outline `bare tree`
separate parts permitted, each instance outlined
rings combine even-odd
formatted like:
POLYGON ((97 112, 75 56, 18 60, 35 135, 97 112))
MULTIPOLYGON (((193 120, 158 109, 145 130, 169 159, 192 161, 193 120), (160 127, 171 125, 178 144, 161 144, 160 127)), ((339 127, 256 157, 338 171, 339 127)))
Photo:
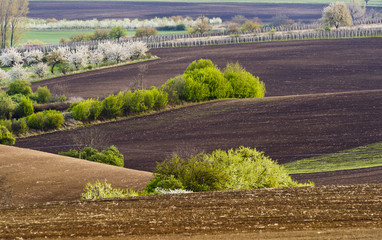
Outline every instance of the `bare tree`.
POLYGON ((361 0, 351 0, 347 5, 348 8, 353 22, 360 19, 364 18, 366 10, 366 7, 362 7, 360 1, 361 0))
POLYGON ((133 90, 137 90, 139 89, 143 90, 144 88, 144 78, 146 74, 148 71, 148 66, 147 64, 143 64, 138 66, 138 75, 134 78, 134 82, 132 88, 133 90))
POLYGON ((328 26, 334 26, 337 28, 341 26, 351 26, 352 24, 352 19, 349 11, 345 3, 341 2, 334 2, 329 5, 329 6, 324 8, 322 14, 322 22, 328 26))
POLYGON ((105 149, 105 148, 109 147, 110 139, 110 134, 107 133, 97 128, 94 128, 88 127, 86 128, 76 129, 71 135, 71 136, 73 143, 80 154, 79 158, 81 158, 81 152, 84 147, 90 147, 95 148, 99 150, 105 149))
POLYGON ((8 46, 13 46, 18 38, 18 34, 20 33, 21 29, 21 19, 26 16, 29 10, 28 8, 29 2, 28 0, 0 0, 0 48, 5 48, 8 46))

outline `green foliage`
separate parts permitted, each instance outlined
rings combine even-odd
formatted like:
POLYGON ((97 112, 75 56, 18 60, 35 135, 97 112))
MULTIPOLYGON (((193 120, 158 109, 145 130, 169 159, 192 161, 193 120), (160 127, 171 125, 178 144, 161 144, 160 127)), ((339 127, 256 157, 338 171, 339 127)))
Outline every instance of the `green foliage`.
POLYGON ((185 189, 195 191, 193 192, 220 190, 243 189, 280 187, 300 186, 304 186, 292 180, 285 169, 260 152, 255 149, 241 147, 234 150, 232 149, 227 151, 217 150, 210 154, 199 154, 186 160, 182 159, 178 155, 173 155, 171 159, 166 159, 163 163, 158 163, 155 172, 155 177, 146 188, 147 192, 151 192, 158 187, 163 188, 166 186, 173 188, 181 186, 185 189))
POLYGON ((57 153, 60 155, 84 159, 91 161, 96 162, 123 167, 124 165, 124 156, 120 153, 116 147, 112 145, 112 146, 101 151, 91 147, 86 147, 80 150, 80 151, 73 149, 67 152, 63 152, 57 153))
POLYGON ((108 34, 109 34, 109 38, 112 39, 118 39, 127 35, 127 31, 124 27, 120 26, 115 26, 117 27, 113 27, 108 34))
POLYGON ((15 117, 19 118, 28 116, 34 113, 34 109, 32 100, 28 97, 22 96, 20 99, 19 105, 17 107, 15 113, 15 117))
POLYGON ((11 145, 15 144, 15 139, 12 135, 12 134, 6 127, 2 126, 0 126, 0 144, 5 145, 11 145))
POLYGON ((103 184, 98 180, 93 184, 89 183, 85 186, 84 193, 81 194, 81 199, 97 199, 112 198, 116 198, 127 197, 145 195, 145 193, 143 192, 126 189, 112 188, 111 184, 107 183, 106 179, 103 184))
POLYGON ((70 111, 75 119, 84 122, 88 122, 93 120, 97 120, 102 111, 102 104, 97 100, 93 99, 89 99, 83 102, 79 102, 74 105, 71 106, 70 111))
POLYGON ((118 97, 114 95, 111 95, 107 97, 102 101, 102 109, 101 116, 105 118, 114 118, 121 115, 123 110, 122 108, 123 104, 118 97))
POLYGON ((129 108, 131 113, 138 113, 143 112, 147 110, 147 106, 145 104, 145 91, 143 90, 138 90, 134 92, 131 97, 130 107, 129 108))
POLYGON ((151 87, 150 90, 150 91, 153 95, 154 99, 154 104, 153 108, 158 111, 166 107, 166 106, 168 102, 168 94, 165 92, 159 90, 155 87, 151 87))
POLYGON ((154 192, 159 188, 168 190, 183 189, 184 189, 184 187, 181 181, 177 179, 172 175, 166 178, 167 177, 163 177, 160 175, 156 175, 155 177, 151 179, 150 183, 146 186, 146 191, 150 193, 154 192))
POLYGON ((157 28, 156 30, 155 28, 148 26, 144 27, 141 27, 136 29, 135 36, 136 37, 142 37, 157 36, 158 34, 157 28))
POLYGON ((12 99, 12 98, 5 93, 4 92, 0 92, 0 119, 10 119, 13 115, 16 109, 17 105, 12 99))
POLYGON ((28 127, 35 129, 42 130, 48 130, 60 128, 64 121, 64 118, 61 112, 54 110, 46 110, 46 111, 35 113, 27 117, 28 123, 28 127))
POLYGON ((37 91, 35 93, 37 100, 38 103, 45 103, 49 102, 49 101, 51 98, 51 94, 49 89, 45 86, 43 87, 38 87, 37 91))
POLYGON ((177 77, 170 79, 164 84, 160 87, 160 90, 166 93, 168 98, 168 103, 172 105, 177 105, 182 103, 182 100, 186 100, 185 90, 185 81, 184 76, 177 76, 177 77))
POLYGON ((253 76, 248 72, 238 63, 232 64, 234 63, 229 63, 224 71, 224 75, 226 79, 231 83, 232 89, 231 97, 238 98, 255 98, 264 97, 265 93, 265 87, 263 82, 259 81, 259 78, 253 76))
POLYGON ((26 133, 29 129, 28 125, 27 124, 27 120, 26 118, 22 118, 18 120, 14 119, 12 120, 11 129, 12 127, 12 132, 16 134, 21 134, 26 133))
POLYGON ((57 65, 58 71, 65 75, 66 73, 70 71, 70 65, 67 61, 63 60, 61 60, 57 65))
POLYGON ((32 94, 32 90, 30 86, 31 85, 30 82, 23 80, 15 80, 9 84, 9 87, 7 91, 7 94, 11 96, 11 95, 20 94, 27 96, 28 96, 32 94))
POLYGON ((0 126, 4 126, 5 127, 10 131, 12 131, 12 121, 10 120, 0 120, 0 126))

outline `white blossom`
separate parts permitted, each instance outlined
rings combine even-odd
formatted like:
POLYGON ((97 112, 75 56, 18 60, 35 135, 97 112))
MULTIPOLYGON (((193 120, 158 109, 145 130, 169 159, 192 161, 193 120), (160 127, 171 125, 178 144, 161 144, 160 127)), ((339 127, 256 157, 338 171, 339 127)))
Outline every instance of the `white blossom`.
POLYGON ((24 52, 24 57, 27 64, 29 66, 33 64, 37 64, 37 63, 41 62, 42 58, 44 57, 44 53, 42 51, 38 50, 30 50, 32 51, 28 51, 24 52))
POLYGON ((167 189, 157 188, 156 187, 155 192, 157 192, 161 194, 174 194, 189 193, 193 193, 193 191, 181 189, 173 189, 175 190, 167 189))
POLYGON ((0 87, 6 87, 9 81, 9 76, 7 72, 1 69, 0 70, 0 87))
POLYGON ((12 69, 8 71, 9 79, 10 81, 14 81, 20 79, 26 79, 28 76, 28 72, 27 70, 23 68, 21 64, 16 64, 12 69))
POLYGON ((67 61, 73 66, 77 69, 78 69, 81 67, 86 67, 87 63, 88 63, 89 51, 87 46, 78 46, 76 49, 69 52, 68 51, 67 57, 67 61))
POLYGON ((48 67, 47 64, 41 62, 39 63, 38 63, 32 66, 32 72, 40 77, 42 77, 46 75, 48 71, 48 67))
POLYGON ((1 65, 4 67, 8 67, 15 66, 15 65, 23 63, 23 59, 21 55, 16 49, 12 48, 10 48, 0 56, 1 65))
POLYGON ((105 56, 102 51, 101 51, 97 49, 93 51, 92 51, 89 56, 89 61, 91 64, 98 65, 102 63, 103 61, 104 63, 105 56))
POLYGON ((131 56, 129 44, 127 43, 120 44, 111 42, 107 42, 98 45, 98 50, 102 52, 108 62, 115 62, 120 63, 118 62, 124 61, 130 58, 131 56))
POLYGON ((134 58, 139 58, 145 56, 148 50, 146 43, 142 42, 132 42, 134 43, 130 43, 129 49, 130 47, 131 57, 134 58))

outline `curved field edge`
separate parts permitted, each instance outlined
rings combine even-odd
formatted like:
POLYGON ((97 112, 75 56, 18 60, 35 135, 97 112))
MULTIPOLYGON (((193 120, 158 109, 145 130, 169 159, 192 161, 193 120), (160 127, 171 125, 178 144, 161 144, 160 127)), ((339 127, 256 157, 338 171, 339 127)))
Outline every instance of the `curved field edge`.
POLYGON ((41 203, 51 201, 66 201, 79 199, 87 182, 95 182, 98 178, 102 181, 105 179, 115 187, 142 190, 152 177, 152 173, 127 169, 98 163, 51 154, 37 151, 8 146, 0 145, 0 206, 5 204, 36 203, 41 203))
POLYGON ((284 167, 288 170, 290 174, 296 174, 309 173, 324 172, 344 170, 348 170, 366 168, 382 166, 382 142, 372 144, 363 146, 331 154, 327 154, 313 157, 292 162, 284 164, 284 167))
POLYGON ((193 236, 244 233, 248 234, 273 233, 282 235, 297 231, 333 231, 352 229, 364 229, 369 234, 371 230, 380 235, 382 220, 382 184, 364 184, 358 185, 265 189, 199 193, 137 197, 132 198, 91 201, 58 202, 25 206, 4 207, 0 208, 0 232, 3 237, 8 238, 20 237, 25 238, 54 238, 85 237, 90 238, 97 237, 121 237, 138 238, 153 237, 160 238, 167 235, 177 237, 193 236))

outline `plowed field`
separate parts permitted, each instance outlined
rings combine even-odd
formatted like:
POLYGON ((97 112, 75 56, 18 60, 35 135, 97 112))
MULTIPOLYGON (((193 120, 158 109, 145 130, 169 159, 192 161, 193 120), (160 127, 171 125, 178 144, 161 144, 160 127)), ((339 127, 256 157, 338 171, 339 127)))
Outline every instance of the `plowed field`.
POLYGON ((77 202, 62 202, 31 206, 0 208, 0 235, 2 239, 59 238, 81 238, 92 239, 100 237, 110 239, 140 239, 144 238, 159 239, 291 239, 380 239, 382 235, 382 185, 367 185, 330 186, 310 188, 290 188, 218 192, 140 197, 122 200, 87 201, 77 202))
POLYGON ((248 71, 257 76, 266 83, 267 96, 280 96, 300 94, 321 93, 365 90, 382 89, 382 70, 381 66, 382 58, 382 38, 365 38, 363 39, 347 39, 329 40, 276 42, 198 47, 159 49, 154 49, 150 51, 162 59, 155 61, 84 73, 73 76, 68 76, 36 83, 32 86, 47 85, 51 90, 60 87, 69 96, 94 97, 102 97, 131 87, 138 74, 138 66, 142 64, 148 65, 148 71, 144 77, 144 87, 159 86, 169 79, 184 72, 187 67, 192 61, 202 58, 209 59, 222 68, 229 62, 240 62, 248 71))
POLYGON ((136 2, 106 1, 83 2, 79 1, 31 1, 29 4, 30 11, 27 17, 38 18, 75 19, 83 20, 96 18, 99 19, 112 18, 149 19, 157 17, 183 16, 184 17, 189 16, 195 18, 200 16, 215 17, 219 17, 225 20, 229 20, 236 15, 243 15, 249 18, 258 17, 265 22, 269 22, 271 18, 278 14, 283 14, 296 21, 310 22, 320 18, 324 5, 318 4, 267 4, 245 3, 214 3, 160 2, 136 2))

